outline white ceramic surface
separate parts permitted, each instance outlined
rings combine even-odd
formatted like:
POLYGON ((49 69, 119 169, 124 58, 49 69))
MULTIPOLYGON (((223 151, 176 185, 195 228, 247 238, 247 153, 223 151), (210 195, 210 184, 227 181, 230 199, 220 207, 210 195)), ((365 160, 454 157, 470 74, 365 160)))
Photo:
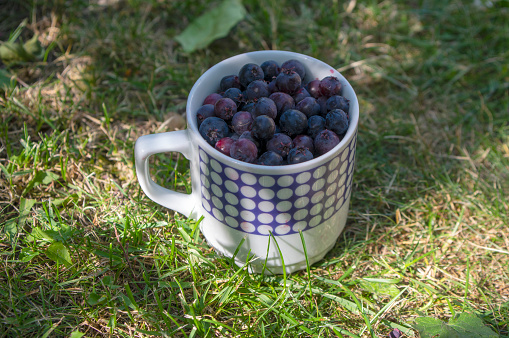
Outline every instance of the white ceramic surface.
POLYGON ((346 79, 332 67, 316 59, 301 54, 281 51, 260 51, 238 55, 218 63, 203 74, 197 81, 190 92, 187 104, 188 130, 142 136, 137 140, 135 148, 136 171, 140 185, 147 196, 157 203, 191 218, 205 216, 200 228, 208 243, 219 252, 231 258, 237 250, 235 260, 238 265, 244 265, 249 255, 254 256, 249 270, 259 272, 266 266, 265 273, 283 273, 283 267, 288 273, 306 268, 303 244, 304 239, 309 265, 320 260, 334 245, 346 222, 351 192, 359 114, 358 100, 353 89, 346 79), (294 165, 276 166, 260 166, 235 160, 215 150, 199 134, 196 119, 196 112, 207 95, 218 90, 219 82, 223 76, 236 74, 245 63, 260 64, 267 60, 274 60, 281 64, 288 59, 297 59, 303 63, 307 72, 305 82, 330 76, 339 78, 343 86, 342 95, 350 101, 350 126, 341 143, 329 152, 310 161, 294 165), (155 184, 149 176, 148 160, 151 155, 164 152, 180 152, 191 162, 192 193, 188 195, 175 192, 155 184))

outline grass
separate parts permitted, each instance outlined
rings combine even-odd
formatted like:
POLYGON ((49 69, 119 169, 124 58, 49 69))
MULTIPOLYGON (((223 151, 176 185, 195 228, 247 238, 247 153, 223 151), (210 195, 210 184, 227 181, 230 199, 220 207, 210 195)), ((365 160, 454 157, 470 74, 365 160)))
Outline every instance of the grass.
MULTIPOLYGON (((390 1, 306 2, 286 0, 277 2, 244 0, 249 15, 228 36, 193 54, 184 53, 173 38, 192 20, 218 1, 49 1, 25 0, 0 3, 0 40, 6 41, 24 19, 28 21, 20 37, 26 41, 35 33, 48 51, 46 61, 21 63, 7 68, 16 79, 0 96, 0 337, 68 337, 78 331, 89 337, 215 337, 358 337, 387 337, 392 328, 399 328, 408 336, 420 336, 411 326, 416 317, 427 316, 446 320, 463 311, 477 314, 497 335, 508 336, 509 300, 509 68, 509 9, 506 1, 494 1, 487 8, 463 1, 390 1), (183 117, 187 95, 195 80, 212 65, 235 54, 272 47, 312 55, 338 68, 352 83, 360 100, 361 114, 353 192, 347 226, 331 253, 307 270, 287 276, 252 275, 209 249, 198 230, 199 220, 187 219, 149 201, 139 188, 133 166, 133 142, 141 135, 185 128, 183 117)), ((189 162, 175 155, 154 157, 152 172, 159 184, 181 191, 190 191, 189 162)))

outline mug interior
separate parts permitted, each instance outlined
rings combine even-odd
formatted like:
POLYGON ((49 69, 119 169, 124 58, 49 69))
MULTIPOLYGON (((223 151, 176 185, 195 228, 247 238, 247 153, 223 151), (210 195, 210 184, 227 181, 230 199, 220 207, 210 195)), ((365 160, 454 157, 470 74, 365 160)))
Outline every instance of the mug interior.
POLYGON ((200 147, 224 162, 231 162, 233 167, 241 168, 275 174, 282 171, 294 173, 310 169, 330 160, 338 154, 356 134, 359 118, 359 106, 356 94, 348 81, 339 72, 329 65, 315 58, 298 53, 283 51, 258 51, 238 55, 219 62, 204 73, 196 82, 192 88, 189 95, 186 108, 188 128, 197 135, 196 139, 200 147), (300 61, 306 69, 306 75, 303 84, 315 79, 322 79, 328 76, 336 76, 342 84, 342 95, 350 101, 349 121, 350 125, 347 132, 341 142, 329 152, 312 160, 297 164, 278 166, 263 166, 239 161, 222 154, 207 143, 199 134, 196 118, 196 112, 202 105, 205 98, 210 94, 219 90, 219 83, 224 76, 238 74, 241 67, 247 63, 254 63, 259 65, 268 60, 274 60, 280 64, 292 58, 300 61))

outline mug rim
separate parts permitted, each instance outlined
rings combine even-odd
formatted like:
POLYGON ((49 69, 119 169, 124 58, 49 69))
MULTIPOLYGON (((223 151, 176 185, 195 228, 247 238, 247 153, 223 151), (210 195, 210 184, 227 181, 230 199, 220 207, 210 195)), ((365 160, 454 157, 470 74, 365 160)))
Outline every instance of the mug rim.
POLYGON ((200 143, 199 146, 210 154, 233 167, 247 171, 254 171, 262 173, 277 175, 283 173, 294 173, 311 169, 319 166, 337 156, 350 142, 357 132, 359 120, 359 103, 354 89, 345 77, 334 68, 322 61, 307 55, 294 52, 275 50, 269 50, 265 51, 257 51, 244 53, 233 56, 217 63, 202 74, 194 84, 189 94, 186 106, 187 123, 187 127, 192 133, 196 135, 193 139, 200 143), (339 78, 343 87, 343 94, 346 87, 351 93, 349 98, 350 104, 349 121, 350 123, 347 132, 339 144, 325 154, 305 162, 294 164, 286 164, 278 166, 268 166, 245 162, 230 157, 220 152, 203 139, 198 130, 196 119, 196 112, 191 111, 192 103, 198 93, 198 89, 205 80, 213 73, 219 69, 239 59, 260 58, 264 56, 267 61, 272 57, 282 55, 286 56, 290 59, 295 58, 300 61, 316 63, 324 67, 330 68, 331 76, 335 76, 339 78))

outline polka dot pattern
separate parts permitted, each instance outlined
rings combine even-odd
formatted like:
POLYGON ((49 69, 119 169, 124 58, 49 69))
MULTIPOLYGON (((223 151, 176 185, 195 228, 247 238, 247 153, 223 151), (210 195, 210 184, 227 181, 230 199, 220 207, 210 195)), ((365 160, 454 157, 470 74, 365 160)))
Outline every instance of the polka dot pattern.
POLYGON ((296 233, 314 228, 330 218, 341 209, 351 193, 355 154, 356 134, 343 151, 329 161, 307 171, 293 174, 273 175, 251 173, 230 167, 200 148, 199 157, 202 203, 204 210, 219 221, 239 231, 253 234, 281 236, 296 233))

